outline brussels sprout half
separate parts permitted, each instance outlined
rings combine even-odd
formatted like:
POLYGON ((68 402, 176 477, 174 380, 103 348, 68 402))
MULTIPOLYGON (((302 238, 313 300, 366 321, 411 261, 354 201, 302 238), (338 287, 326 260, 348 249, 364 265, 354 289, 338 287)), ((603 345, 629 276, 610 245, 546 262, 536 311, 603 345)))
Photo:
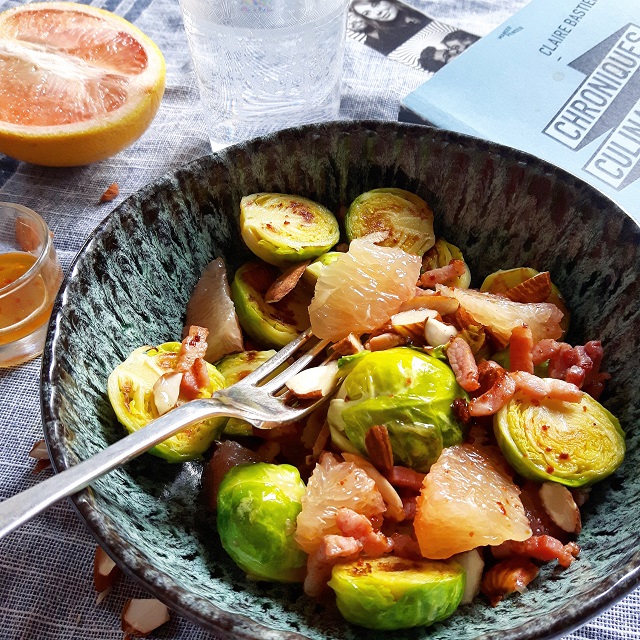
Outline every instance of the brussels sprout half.
POLYGON ((449 617, 457 608, 463 596, 465 585, 465 570, 454 561, 435 561, 425 560, 413 561, 393 556, 335 565, 329 585, 335 591, 338 609, 349 622, 371 629, 384 630, 394 630, 428 625, 449 617))
MULTIPOLYGON (((252 350, 229 355, 224 357, 216 363, 216 367, 223 376, 227 387, 241 380, 273 356, 277 352, 273 350, 261 351, 252 350)), ((229 418, 224 428, 224 434, 228 436, 249 436, 253 434, 253 429, 251 425, 245 421, 238 418, 229 418)))
POLYGON ((237 565, 253 579, 286 582, 302 581, 304 575, 307 556, 298 546, 294 538, 297 517, 301 509, 301 500, 306 488, 296 468, 285 464, 254 463, 238 465, 227 472, 219 488, 217 503, 217 525, 222 545, 237 565))
MULTIPOLYGON (((108 397, 119 421, 130 434, 145 426, 151 421, 158 417, 153 396, 153 386, 163 374, 171 372, 175 367, 181 346, 181 342, 168 342, 154 348, 144 346, 134 350, 126 360, 115 368, 108 378, 108 397)), ((181 462, 198 458, 204 453, 219 436, 227 419, 217 417, 200 422, 169 438, 152 448, 149 452, 170 462, 181 462)), ((201 391, 198 397, 211 397, 213 392, 226 387, 224 378, 213 365, 206 363, 209 376, 209 386, 201 391)))
POLYGON ((354 361, 353 369, 347 374, 335 399, 331 401, 327 417, 334 443, 342 449, 366 455, 365 436, 373 425, 386 425, 391 440, 394 459, 401 464, 425 473, 437 459, 443 448, 460 443, 464 437, 463 428, 455 418, 451 406, 455 398, 468 396, 457 383, 453 373, 447 364, 436 358, 411 348, 402 347, 371 353, 354 361))
POLYGON ((381 188, 365 192, 356 198, 348 208, 345 218, 345 228, 349 241, 378 232, 388 233, 387 238, 379 245, 398 247, 409 253, 420 256, 433 246, 435 239, 433 228, 433 212, 425 200, 410 192, 395 188, 381 188))
POLYGON ((585 393, 580 402, 573 403, 547 399, 538 401, 534 404, 523 395, 519 393, 494 416, 494 430, 499 445, 506 459, 516 471, 526 478, 541 481, 552 481, 571 487, 579 487, 595 483, 614 472, 623 461, 625 453, 625 437, 618 420, 597 401, 585 393))
POLYGON ((313 201, 299 196, 276 193, 258 193, 243 197, 240 206, 240 222, 242 238, 253 253, 266 262, 278 266, 315 258, 326 252, 339 241, 339 227, 336 218, 328 209, 313 201))
POLYGON ((314 288, 320 273, 325 266, 333 262, 343 254, 340 252, 334 251, 330 251, 321 256, 308 265, 302 277, 310 285, 314 288))
POLYGON ((298 285, 284 298, 276 303, 265 303, 264 296, 271 284, 275 281, 279 274, 276 269, 264 263, 252 262, 244 265, 236 271, 231 287, 232 297, 241 326, 248 335, 262 345, 279 348, 285 346, 310 325, 308 308, 313 293, 305 287, 298 285))
MULTIPOLYGON (((423 270, 425 271, 446 266, 453 260, 460 260, 464 261, 463 255, 459 248, 443 239, 438 237, 433 247, 423 256, 423 270)), ((465 272, 453 280, 450 284, 459 288, 469 288, 471 281, 471 275, 469 269, 465 262, 465 272)))

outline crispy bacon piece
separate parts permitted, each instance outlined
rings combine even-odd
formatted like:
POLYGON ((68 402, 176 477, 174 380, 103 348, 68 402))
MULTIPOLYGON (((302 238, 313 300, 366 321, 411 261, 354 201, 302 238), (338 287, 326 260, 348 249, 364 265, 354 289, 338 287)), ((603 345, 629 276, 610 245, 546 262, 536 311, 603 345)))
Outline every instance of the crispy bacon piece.
POLYGON ((307 595, 318 599, 327 589, 327 583, 330 578, 333 566, 341 561, 355 559, 361 552, 363 547, 362 543, 354 538, 340 535, 330 534, 324 536, 320 545, 309 557, 307 561, 307 572, 304 582, 304 590, 307 595))
POLYGON ((548 360, 553 356, 554 356, 562 349, 571 346, 567 344, 559 342, 553 339, 543 339, 534 346, 532 352, 533 364, 536 365, 540 364, 548 360))
POLYGON ((394 549, 394 555, 411 560, 419 560, 423 558, 417 540, 408 534, 397 533, 393 533, 391 537, 393 541, 394 549))
POLYGON ((414 490, 417 494, 420 490, 426 474, 414 470, 403 466, 393 466, 386 476, 388 481, 395 487, 414 490))
POLYGON ((475 391, 480 388, 478 367, 471 349, 467 342, 460 337, 455 337, 449 344, 446 351, 447 358, 459 385, 468 392, 475 391))
POLYGON ((583 392, 574 384, 565 381, 552 378, 543 378, 521 371, 514 371, 509 374, 516 384, 516 389, 520 391, 530 398, 536 400, 541 400, 545 398, 569 402, 580 402, 583 392))
POLYGON ((523 593, 526 589, 527 585, 538 575, 539 569, 536 565, 526 558, 514 557, 500 562, 487 571, 482 580, 481 592, 488 598, 492 606, 495 606, 506 596, 516 592, 523 593))
POLYGON ((208 329, 194 325, 189 328, 189 334, 182 342, 175 369, 176 372, 182 372, 183 376, 180 385, 180 395, 182 399, 191 400, 197 397, 201 388, 207 385, 209 380, 206 364, 203 358, 207 349, 207 343, 208 329))
POLYGON ((516 390, 516 384, 512 377, 499 365, 493 361, 488 361, 484 360, 478 366, 479 378, 482 388, 489 387, 483 394, 469 402, 469 414, 474 417, 481 416, 493 415, 512 398, 516 390))
POLYGON ((522 325, 514 328, 511 334, 509 345, 510 371, 522 371, 533 375, 534 369, 532 353, 533 345, 533 339, 531 331, 528 326, 522 325))
POLYGON ((393 550, 393 541, 378 531, 374 531, 372 523, 367 517, 348 508, 343 507, 338 510, 336 518, 336 524, 343 535, 354 538, 362 543, 363 552, 370 557, 378 557, 393 550))
POLYGON ((417 509, 417 496, 406 496, 402 498, 403 507, 405 516, 405 520, 412 520, 415 518, 417 509))
POLYGON ((436 284, 448 284, 465 273, 466 270, 464 261, 457 259, 453 259, 445 266, 425 271, 420 277, 418 281, 418 287, 434 288, 436 284))
POLYGON ((559 564, 564 568, 568 567, 579 553, 580 549, 576 543, 572 542, 565 545, 559 540, 549 535, 535 535, 522 542, 508 541, 492 548, 493 555, 498 559, 507 558, 513 556, 522 556, 529 557, 544 562, 548 562, 556 558, 559 564))

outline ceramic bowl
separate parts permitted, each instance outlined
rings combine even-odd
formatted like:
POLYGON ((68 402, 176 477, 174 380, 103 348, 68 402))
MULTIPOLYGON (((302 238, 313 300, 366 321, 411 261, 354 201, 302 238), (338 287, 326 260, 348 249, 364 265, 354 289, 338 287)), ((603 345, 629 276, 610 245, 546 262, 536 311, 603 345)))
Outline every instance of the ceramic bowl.
MULTIPOLYGON (((640 278, 639 229, 625 213, 593 188, 553 166, 513 150, 441 130, 395 123, 349 122, 292 129, 199 159, 156 181, 124 201, 96 230, 78 256, 55 308, 48 335, 42 371, 42 402, 46 437, 58 472, 91 455, 124 436, 106 397, 108 373, 136 347, 175 339, 180 335, 187 299, 203 268, 213 257, 224 256, 232 273, 249 255, 239 235, 239 201, 243 195, 266 190, 305 195, 336 211, 367 189, 393 185, 422 195, 435 210, 437 233, 462 248, 478 287, 485 275, 497 269, 526 265, 550 272, 572 311, 571 343, 600 338, 605 346, 605 368, 613 377, 604 403, 618 416, 627 433, 628 453, 624 464, 613 477, 595 487, 583 511, 582 554, 566 571, 554 563, 546 564, 528 592, 491 608, 481 597, 474 605, 461 607, 451 618, 433 627, 393 633, 396 640, 532 639, 553 637, 576 627, 629 591, 639 581, 640 461, 638 418, 640 403, 636 357, 640 346, 638 297, 640 278)), ((250 582, 221 549, 212 515, 202 506, 200 463, 173 466, 145 454, 73 498, 79 514, 117 563, 159 599, 203 626, 228 638, 342 640, 385 637, 347 624, 331 605, 321 605, 304 596, 301 587, 250 582)))

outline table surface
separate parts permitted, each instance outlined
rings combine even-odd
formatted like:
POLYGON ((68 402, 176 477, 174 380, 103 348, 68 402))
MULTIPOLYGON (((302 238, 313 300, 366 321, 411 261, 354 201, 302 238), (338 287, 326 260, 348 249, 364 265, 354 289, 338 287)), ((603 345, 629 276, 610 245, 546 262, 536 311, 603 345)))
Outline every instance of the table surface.
MULTIPOLYGON (((0 201, 18 202, 40 212, 54 233, 55 243, 65 272, 95 226, 122 200, 156 178, 185 163, 209 152, 194 74, 176 0, 96 0, 95 5, 113 11, 135 23, 161 47, 167 62, 167 87, 159 112, 148 131, 130 148, 106 161, 81 168, 55 169, 20 163, 0 154, 0 201), (113 181, 119 184, 120 196, 109 204, 97 204, 101 194, 113 181)), ((131 597, 145 597, 144 591, 132 580, 123 576, 106 599, 98 605, 92 583, 92 570, 95 542, 75 514, 69 501, 64 501, 0 542, 0 637, 6 640, 108 640, 121 638, 120 615, 124 602, 131 597)), ((0 420, 3 436, 0 446, 0 499, 4 499, 43 480, 51 471, 33 474, 34 461, 27 456, 34 442, 43 437, 38 392, 40 358, 23 365, 0 371, 0 420)), ((348 40, 340 116, 349 119, 396 120, 400 99, 425 80, 424 72, 392 61, 356 41, 348 40)), ((528 0, 412 0, 407 3, 434 18, 479 35, 484 35, 526 4, 528 0)), ((640 639, 640 589, 565 638, 608 640, 640 639)), ((196 640, 215 637, 174 613, 170 623, 158 630, 152 638, 196 640)), ((24 3, 13 0, 0 0, 0 11, 24 3)))

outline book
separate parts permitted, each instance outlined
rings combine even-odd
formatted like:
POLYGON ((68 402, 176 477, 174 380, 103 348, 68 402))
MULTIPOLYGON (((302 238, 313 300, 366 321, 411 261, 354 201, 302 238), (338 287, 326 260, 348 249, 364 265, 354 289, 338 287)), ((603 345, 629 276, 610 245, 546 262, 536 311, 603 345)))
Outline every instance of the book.
POLYGON ((453 60, 403 100, 399 115, 400 120, 425 123, 501 143, 530 153, 563 168, 590 183, 611 198, 640 223, 640 0, 532 0, 529 4, 496 29, 453 60))

